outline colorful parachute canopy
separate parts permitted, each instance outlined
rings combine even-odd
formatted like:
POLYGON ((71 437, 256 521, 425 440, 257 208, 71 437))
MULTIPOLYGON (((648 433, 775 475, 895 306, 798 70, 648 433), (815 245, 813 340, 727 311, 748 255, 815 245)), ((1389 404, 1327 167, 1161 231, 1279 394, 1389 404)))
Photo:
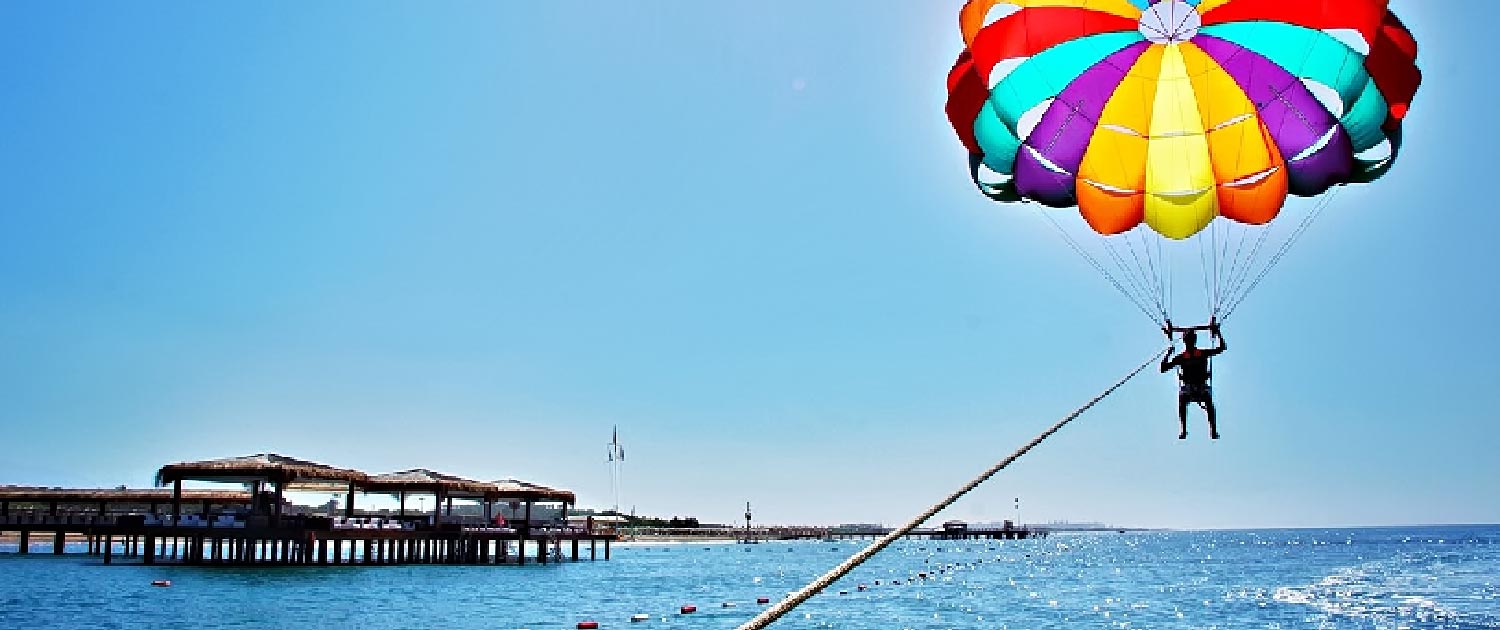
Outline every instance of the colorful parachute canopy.
POLYGON ((1288 195, 1316 196, 1339 184, 1374 181, 1390 168, 1401 146, 1401 122, 1420 83, 1415 40, 1382 0, 969 0, 959 17, 965 46, 948 78, 948 116, 970 154, 973 179, 988 196, 1001 201, 1031 200, 1053 207, 1077 206, 1090 227, 1105 236, 1129 231, 1143 221, 1162 236, 1183 240, 1201 231, 1217 216, 1256 226, 1274 220, 1288 195))

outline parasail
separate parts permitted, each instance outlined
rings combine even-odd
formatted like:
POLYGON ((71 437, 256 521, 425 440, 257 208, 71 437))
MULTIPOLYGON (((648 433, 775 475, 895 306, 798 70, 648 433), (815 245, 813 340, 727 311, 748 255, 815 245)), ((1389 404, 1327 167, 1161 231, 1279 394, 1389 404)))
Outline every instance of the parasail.
MULTIPOLYGON (((1086 253, 1116 285, 1155 319, 1168 319, 1170 303, 1164 246, 1189 239, 1200 240, 1213 315, 1223 317, 1286 250, 1265 246, 1268 232, 1251 230, 1275 226, 1290 196, 1316 198, 1343 184, 1372 182, 1389 171, 1401 149, 1403 121, 1421 80, 1414 37, 1382 0, 969 0, 959 15, 964 48, 948 77, 947 115, 969 155, 971 179, 987 197, 1004 202, 1030 201, 1053 208, 1076 208, 1088 231, 1111 253, 1097 259, 1118 262, 1115 273, 1086 253)), ((1286 247, 1302 232, 1293 228, 1286 247)))

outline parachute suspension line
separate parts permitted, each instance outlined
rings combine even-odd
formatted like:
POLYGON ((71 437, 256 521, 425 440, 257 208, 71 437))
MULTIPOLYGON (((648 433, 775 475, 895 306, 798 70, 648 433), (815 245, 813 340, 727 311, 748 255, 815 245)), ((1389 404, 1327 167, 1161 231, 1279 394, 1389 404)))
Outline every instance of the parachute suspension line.
MULTIPOLYGON (((1232 287, 1236 281, 1236 279, 1242 272, 1240 265, 1243 264, 1248 266, 1251 261, 1245 259, 1242 264, 1241 257, 1250 232, 1250 228, 1241 224, 1239 227, 1239 240, 1226 277, 1227 281, 1232 287)), ((1217 307, 1213 312, 1213 316, 1216 317, 1220 314, 1217 307)))
MULTIPOLYGON (((1132 267, 1114 244, 1113 237, 1108 237, 1101 241, 1103 246, 1121 273, 1130 283, 1142 303, 1149 306, 1155 306, 1155 311, 1160 312, 1162 307, 1151 298, 1151 291, 1148 287, 1149 282, 1145 277, 1145 273, 1139 263, 1139 257, 1136 258, 1136 265, 1132 267)), ((1125 243, 1128 249, 1130 244, 1127 239, 1125 243)), ((1166 317, 1164 314, 1161 320, 1165 321, 1166 317)))
MULTIPOLYGON (((1154 295, 1159 309, 1163 312, 1164 318, 1171 312, 1166 299, 1163 284, 1162 274, 1156 261, 1152 255, 1152 246, 1147 242, 1143 231, 1138 228, 1134 231, 1146 261, 1154 295)), ((1133 256, 1136 250, 1132 244, 1131 251, 1133 256)))
POLYGON ((1212 285, 1211 270, 1211 265, 1204 240, 1200 234, 1192 238, 1197 242, 1200 256, 1200 265, 1203 277, 1203 289, 1206 303, 1212 304, 1214 300, 1214 289, 1212 285))
POLYGON ((1218 226, 1213 221, 1208 228, 1210 258, 1212 263, 1212 278, 1213 294, 1210 302, 1212 311, 1216 311, 1222 297, 1222 288, 1220 280, 1220 260, 1218 242, 1218 226))
POLYGON ((1321 198, 1312 211, 1308 214, 1269 260, 1266 266, 1233 302, 1228 305, 1223 319, 1227 319, 1261 283, 1264 279, 1280 262, 1284 257, 1331 204, 1341 190, 1337 187, 1321 198))
POLYGON ((1163 299, 1166 312, 1170 313, 1173 307, 1172 285, 1173 269, 1171 262, 1166 256, 1171 250, 1162 246, 1162 239, 1154 239, 1157 251, 1157 258, 1161 271, 1160 275, 1163 279, 1163 299))
POLYGON ((1232 240, 1232 231, 1234 227, 1231 222, 1226 220, 1221 227, 1219 256, 1221 276, 1220 281, 1220 301, 1214 305, 1213 312, 1216 314, 1227 295, 1223 291, 1224 284, 1227 280, 1232 270, 1232 262, 1229 258, 1229 251, 1232 240))
POLYGON ((831 570, 740 626, 737 630, 761 630, 835 582, 897 540, 905 536, 944 509, 948 507, 1005 468, 1131 380, 1166 354, 1166 349, 1156 352, 1146 361, 1085 404, 1063 418, 1014 452, 901 526, 872 543, 831 570))
POLYGON ((1219 245, 1218 256, 1220 271, 1219 298, 1210 311, 1215 316, 1220 309, 1226 296, 1224 289, 1229 277, 1232 272, 1233 262, 1229 257, 1228 252, 1233 241, 1232 234, 1233 226, 1225 224, 1219 232, 1219 245))
MULTIPOLYGON (((1131 241, 1129 233, 1119 235, 1120 239, 1134 264, 1134 269, 1141 279, 1141 285, 1143 293, 1149 299, 1145 300, 1155 306, 1155 310, 1160 313, 1163 322, 1170 318, 1165 304, 1160 296, 1159 281, 1152 267, 1149 257, 1149 248, 1143 245, 1141 249, 1137 249, 1135 243, 1131 241)), ((1139 227, 1133 231, 1137 235, 1142 234, 1139 227)), ((1124 254, 1119 257, 1124 261, 1124 254)))
POLYGON ((1106 279, 1113 287, 1129 300, 1149 319, 1159 325, 1164 325, 1165 318, 1155 314, 1132 293, 1102 264, 1095 257, 1091 255, 1052 217, 1050 212, 1042 209, 1038 212, 1052 225, 1074 252, 1078 254, 1106 279))
MULTIPOLYGON (((1247 256, 1236 277, 1231 277, 1228 294, 1232 297, 1238 294, 1247 282, 1261 251, 1269 239, 1272 229, 1269 225, 1262 227, 1254 245, 1247 256)), ((1225 313, 1216 311, 1215 316, 1220 317, 1225 313)))

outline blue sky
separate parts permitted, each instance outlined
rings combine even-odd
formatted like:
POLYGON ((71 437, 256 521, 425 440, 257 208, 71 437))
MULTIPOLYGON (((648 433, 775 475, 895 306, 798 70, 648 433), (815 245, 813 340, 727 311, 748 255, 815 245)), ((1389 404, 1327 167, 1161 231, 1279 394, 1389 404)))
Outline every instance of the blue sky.
MULTIPOLYGON (((623 501, 643 513, 731 521, 748 499, 763 522, 900 522, 1011 450, 1160 348, 1159 333, 1064 245, 1032 209, 993 205, 971 189, 961 149, 942 114, 944 75, 958 49, 957 2, 764 2, 758 3, 147 3, 6 2, 0 8, 0 312, 0 483, 145 486, 160 463, 270 451, 378 472, 423 466, 477 478, 517 477, 574 488, 586 506, 610 502, 604 444, 616 424, 627 449, 623 501)), ((1234 348, 1215 367, 1224 441, 1175 439, 1175 383, 1167 376, 1142 377, 948 513, 974 520, 1010 518, 1019 496, 1025 521, 1066 519, 1176 528, 1500 521, 1496 365, 1492 190, 1494 45, 1478 0, 1435 3, 1392 2, 1419 38, 1425 83, 1408 121, 1403 161, 1387 179, 1346 192, 1226 329, 1234 348)))

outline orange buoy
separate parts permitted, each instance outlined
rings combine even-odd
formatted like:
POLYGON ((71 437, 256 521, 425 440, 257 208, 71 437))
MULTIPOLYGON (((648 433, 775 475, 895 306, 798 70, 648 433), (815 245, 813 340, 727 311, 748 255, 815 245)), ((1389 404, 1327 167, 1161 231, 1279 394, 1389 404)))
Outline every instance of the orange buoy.
POLYGON ((770 600, 768 597, 758 597, 756 601, 757 604, 768 604, 770 600))
POLYGON ((579 630, 597 630, 599 626, 598 622, 594 621, 581 621, 576 624, 576 628, 579 630))
POLYGON ((172 583, 168 580, 155 580, 151 582, 151 586, 158 587, 170 587, 172 583))
POLYGON ((697 607, 693 605, 685 605, 680 608, 680 614, 689 614, 697 612, 697 607))

